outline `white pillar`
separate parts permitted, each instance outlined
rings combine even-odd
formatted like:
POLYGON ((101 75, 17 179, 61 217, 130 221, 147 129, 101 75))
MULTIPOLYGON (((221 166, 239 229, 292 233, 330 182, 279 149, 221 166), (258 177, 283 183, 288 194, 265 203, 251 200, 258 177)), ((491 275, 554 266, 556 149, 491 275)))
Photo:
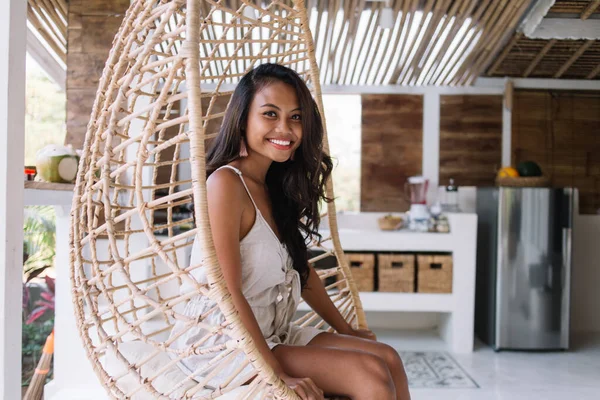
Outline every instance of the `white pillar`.
POLYGON ((6 400, 16 400, 21 398, 21 334, 22 312, 23 220, 23 191, 25 88, 26 2, 22 0, 6 0, 3 4, 4 12, 0 14, 0 261, 0 398, 6 400))
MULTIPOLYGON (((94 372, 91 364, 86 355, 78 330, 72 298, 72 286, 70 280, 70 264, 69 260, 70 246, 69 242, 70 216, 72 197, 72 192, 57 193, 62 196, 51 201, 56 211, 56 247, 55 266, 56 278, 55 317, 54 379, 44 386, 44 399, 68 400, 81 399, 91 400, 108 399, 106 392, 94 372)), ((52 193, 47 194, 41 191, 34 196, 43 196, 48 199, 52 193)), ((29 196, 26 196, 26 202, 29 203, 29 196)))
POLYGON ((423 134, 422 157, 422 168, 423 176, 429 179, 429 189, 427 195, 428 204, 434 201, 437 196, 439 180, 440 128, 440 93, 435 91, 426 91, 423 97, 423 134))
POLYGON ((507 80, 505 84, 505 88, 503 96, 502 119, 502 166, 511 166, 512 140, 512 110, 514 102, 514 85, 512 80, 507 80))

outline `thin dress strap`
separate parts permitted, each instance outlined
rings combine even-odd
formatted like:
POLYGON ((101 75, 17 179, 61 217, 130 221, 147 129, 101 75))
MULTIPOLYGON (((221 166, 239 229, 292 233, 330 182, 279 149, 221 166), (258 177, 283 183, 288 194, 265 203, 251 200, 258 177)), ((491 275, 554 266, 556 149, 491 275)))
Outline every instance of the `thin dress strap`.
POLYGON ((228 168, 233 170, 240 178, 255 208, 258 212, 260 212, 251 194, 249 189, 246 184, 241 171, 237 168, 229 165, 225 165, 223 166, 218 168, 217 170, 221 169, 222 168, 228 168))

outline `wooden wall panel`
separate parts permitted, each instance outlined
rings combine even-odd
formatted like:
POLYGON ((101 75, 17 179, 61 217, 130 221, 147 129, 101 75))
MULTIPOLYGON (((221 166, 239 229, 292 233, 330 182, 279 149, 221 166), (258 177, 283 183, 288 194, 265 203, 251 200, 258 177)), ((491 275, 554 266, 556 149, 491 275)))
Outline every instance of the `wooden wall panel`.
POLYGON ((515 92, 515 100, 512 118, 512 160, 515 165, 519 162, 529 160, 536 161, 551 180, 552 186, 557 187, 573 186, 578 188, 580 193, 579 212, 586 214, 595 214, 600 212, 600 92, 540 91, 520 90, 515 92))
POLYGON ((66 85, 67 107, 67 134, 65 140, 65 144, 71 144, 77 149, 82 148, 85 134, 99 82, 114 37, 130 4, 129 0, 69 0, 67 42, 67 74, 66 85))
MULTIPOLYGON (((214 101, 211 111, 212 115, 223 112, 226 110, 232 95, 224 95, 216 98, 214 101)), ((223 119, 224 118, 218 118, 209 120, 206 129, 206 134, 209 135, 214 134, 219 132, 223 119)), ((203 99, 202 104, 202 113, 206 116, 210 104, 207 99, 203 99)), ((208 152, 213 142, 213 138, 206 141, 205 147, 205 151, 208 152)))
POLYGON ((407 211, 410 204, 404 195, 404 187, 407 177, 422 174, 423 116, 423 97, 419 95, 362 95, 362 141, 361 182, 361 211, 407 211))
MULTIPOLYGON (((156 184, 160 184, 170 182, 173 171, 172 165, 165 165, 157 168, 156 184)), ((220 96, 214 101, 211 114, 217 114, 225 111, 231 97, 230 95, 220 96)), ((160 136, 160 142, 167 141, 178 135, 181 128, 179 124, 166 129, 160 136)), ((157 156, 164 162, 174 160, 176 146, 171 146, 162 150, 157 156)), ((207 135, 218 133, 223 119, 219 118, 209 120, 207 124, 206 131, 207 135)), ((179 118, 181 110, 181 102, 176 102, 173 106, 169 119, 179 118)), ((202 101, 201 104, 203 114, 206 115, 209 104, 209 101, 202 101)), ((208 139, 205 145, 205 150, 207 153, 213 143, 213 139, 208 139)), ((156 194, 160 196, 168 194, 168 189, 160 189, 156 194)), ((178 172, 176 169, 174 173, 176 179, 178 172)), ((182 159, 181 153, 177 156, 182 159)))
POLYGON ((551 158, 550 158, 552 146, 551 135, 547 134, 552 130, 551 123, 550 110, 551 98, 549 92, 525 92, 519 91, 514 94, 512 117, 511 159, 512 163, 515 167, 520 160, 533 160, 539 164, 543 171, 549 171, 551 168, 551 158))
POLYGON ((497 169, 501 166, 502 150, 502 96, 494 95, 447 95, 440 98, 440 142, 439 181, 440 185, 447 185, 451 177, 455 182, 458 186, 494 186, 497 169))

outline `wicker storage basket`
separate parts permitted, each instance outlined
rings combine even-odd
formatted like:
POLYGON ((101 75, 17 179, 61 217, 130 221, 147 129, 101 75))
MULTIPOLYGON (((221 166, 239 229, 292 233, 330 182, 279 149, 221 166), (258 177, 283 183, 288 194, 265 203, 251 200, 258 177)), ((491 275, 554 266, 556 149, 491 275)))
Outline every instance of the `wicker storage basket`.
POLYGON ((538 177, 496 177, 496 183, 498 186, 511 187, 547 187, 551 184, 549 178, 544 176, 538 177))
POLYGON ((401 254, 378 254, 378 274, 379 286, 378 291, 383 292, 415 292, 415 255, 401 254))
MULTIPOLYGON (((318 260, 310 264, 317 270, 329 270, 332 268, 336 268, 337 264, 337 259, 334 257, 326 257, 318 260)), ((308 249, 308 256, 309 260, 316 258, 323 255, 324 251, 320 249, 308 249)), ((334 284, 338 279, 338 274, 331 276, 327 277, 324 281, 324 285, 327 286, 334 284)))
POLYGON ((453 268, 452 255, 417 255, 418 272, 417 283, 417 292, 424 293, 452 293, 452 282, 453 268))
POLYGON ((370 291, 374 291, 375 255, 368 253, 345 253, 347 259, 352 273, 353 278, 358 288, 359 292, 370 291))

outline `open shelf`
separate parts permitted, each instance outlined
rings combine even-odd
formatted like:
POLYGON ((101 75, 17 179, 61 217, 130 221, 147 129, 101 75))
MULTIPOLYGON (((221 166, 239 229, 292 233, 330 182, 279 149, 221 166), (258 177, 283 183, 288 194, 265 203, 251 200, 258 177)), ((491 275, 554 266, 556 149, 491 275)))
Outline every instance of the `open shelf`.
POLYGON ((74 184, 56 183, 33 181, 24 181, 24 205, 28 206, 41 205, 66 206, 70 207, 73 198, 74 184))
POLYGON ((379 342, 385 343, 400 351, 452 351, 451 347, 441 337, 437 328, 430 329, 414 330, 391 329, 372 327, 372 331, 376 334, 379 342))
MULTIPOLYGON (((379 292, 360 292, 360 296, 363 307, 366 312, 374 311, 421 312, 452 312, 454 308, 454 298, 452 294, 409 293, 379 292)), ((304 311, 309 310, 307 303, 301 303, 297 310, 304 311)))

